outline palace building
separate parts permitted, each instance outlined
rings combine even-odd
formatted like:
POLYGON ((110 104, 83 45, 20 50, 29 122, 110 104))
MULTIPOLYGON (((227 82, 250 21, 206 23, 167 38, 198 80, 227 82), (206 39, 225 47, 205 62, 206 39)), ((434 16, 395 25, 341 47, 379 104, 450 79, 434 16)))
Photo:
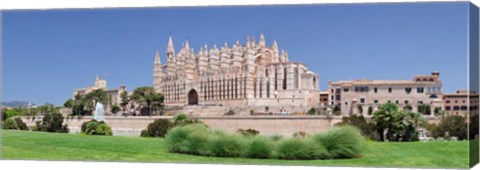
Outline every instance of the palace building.
POLYGON ((364 79, 345 81, 339 81, 335 82, 329 81, 329 86, 328 90, 329 96, 328 100, 330 106, 336 107, 341 111, 342 115, 360 114, 369 115, 368 110, 376 110, 380 104, 391 103, 395 103, 401 108, 417 112, 420 105, 424 106, 428 105, 431 110, 429 114, 433 116, 434 108, 442 108, 443 104, 442 95, 442 83, 439 72, 432 72, 431 75, 419 75, 410 80, 364 80, 364 79))
POLYGON ((272 46, 268 46, 262 33, 257 43, 253 37, 247 37, 246 44, 240 44, 238 40, 231 47, 226 43, 218 49, 216 45, 209 48, 206 44, 196 52, 190 46, 187 39, 177 53, 174 47, 172 36, 169 37, 166 53, 166 60, 162 65, 160 54, 157 49, 155 56, 153 74, 153 86, 156 92, 161 92, 165 96, 164 103, 167 108, 195 108, 199 109, 206 108, 220 108, 224 110, 233 110, 238 113, 247 114, 252 112, 263 113, 290 112, 303 112, 317 105, 319 100, 319 77, 316 73, 309 71, 305 63, 289 61, 288 53, 284 50, 280 51, 275 39, 272 46))

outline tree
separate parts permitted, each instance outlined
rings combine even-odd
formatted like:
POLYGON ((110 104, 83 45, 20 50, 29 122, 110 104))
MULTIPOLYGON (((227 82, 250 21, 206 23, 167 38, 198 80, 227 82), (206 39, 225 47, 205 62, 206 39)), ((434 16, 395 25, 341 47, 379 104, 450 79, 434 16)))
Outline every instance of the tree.
POLYGON ((120 107, 116 105, 113 105, 111 109, 112 114, 113 113, 118 113, 116 112, 120 111, 120 107))
POLYGON ((120 105, 122 108, 125 113, 128 109, 127 107, 130 101, 128 94, 128 92, 127 91, 123 91, 120 95, 121 99, 121 101, 120 105))
POLYGON ((424 115, 430 115, 431 113, 431 109, 430 105, 425 104, 421 104, 417 106, 417 108, 418 112, 423 114, 424 115))
POLYGON ((374 112, 372 118, 373 123, 374 121, 376 131, 379 137, 380 141, 385 141, 385 131, 389 129, 392 129, 394 125, 393 125, 397 116, 399 113, 398 107, 394 104, 390 103, 385 103, 387 104, 380 105, 377 111, 374 112))
POLYGON ((437 125, 430 125, 428 129, 427 130, 431 131, 432 136, 436 138, 440 137, 447 138, 454 136, 461 140, 467 139, 467 128, 468 126, 466 121, 464 117, 459 115, 449 115, 442 119, 440 123, 437 125))
POLYGON ((134 90, 133 94, 132 95, 132 100, 140 105, 139 107, 142 111, 146 111, 149 116, 151 115, 152 108, 152 104, 156 104, 157 106, 162 104, 164 99, 163 95, 159 93, 156 93, 152 87, 146 87, 148 86, 144 87, 140 87, 134 90))
POLYGON ((342 117, 342 121, 334 125, 335 126, 351 125, 356 127, 360 130, 362 135, 373 140, 378 140, 378 138, 375 132, 375 125, 372 123, 368 123, 366 119, 365 119, 363 115, 352 115, 348 117, 346 116, 342 117))
POLYGON ((381 141, 389 140, 390 141, 414 141, 418 140, 418 134, 417 127, 423 126, 426 122, 420 113, 408 112, 406 113, 399 109, 397 105, 392 103, 385 103, 387 104, 380 105, 378 110, 373 113, 372 120, 374 122, 376 131, 381 141))
POLYGON ((74 105, 74 100, 72 99, 68 99, 66 102, 65 100, 64 107, 68 108, 72 108, 74 105))
POLYGON ((68 130, 67 125, 63 125, 63 123, 64 117, 59 113, 46 113, 43 118, 41 122, 38 124, 37 125, 37 129, 41 131, 52 132, 59 132, 68 133, 68 130))

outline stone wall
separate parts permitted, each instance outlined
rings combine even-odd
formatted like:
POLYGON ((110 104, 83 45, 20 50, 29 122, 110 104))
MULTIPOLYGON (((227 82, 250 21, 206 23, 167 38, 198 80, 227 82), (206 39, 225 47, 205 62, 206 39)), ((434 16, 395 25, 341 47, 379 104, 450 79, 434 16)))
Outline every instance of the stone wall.
MULTIPOLYGON (((209 116, 195 117, 197 118, 213 129, 221 129, 227 132, 234 133, 239 129, 254 129, 258 131, 263 135, 272 135, 277 134, 286 136, 290 136, 296 132, 302 131, 308 134, 316 133, 325 131, 331 128, 336 123, 340 122, 342 118, 338 117, 328 118, 324 116, 309 116, 287 115, 271 115, 267 116, 209 116)), ((169 119, 173 116, 154 116, 150 117, 142 116, 133 117, 107 116, 105 122, 111 126, 114 133, 114 135, 121 135, 138 136, 142 130, 146 128, 148 124, 159 118, 169 119)), ((71 133, 76 133, 80 131, 81 124, 92 119, 92 117, 85 117, 81 119, 74 118, 63 121, 67 123, 71 133)), ((23 120, 28 126, 34 126, 36 121, 41 120, 41 117, 36 117, 34 121, 30 118, 24 117, 23 120)), ((438 123, 438 119, 430 118, 426 119, 431 123, 433 122, 438 123)))

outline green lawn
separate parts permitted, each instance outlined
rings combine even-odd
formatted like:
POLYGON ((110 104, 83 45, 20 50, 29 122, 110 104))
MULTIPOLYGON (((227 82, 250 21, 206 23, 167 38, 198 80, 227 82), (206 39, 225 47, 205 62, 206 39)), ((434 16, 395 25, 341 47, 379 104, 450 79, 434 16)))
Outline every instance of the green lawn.
POLYGON ((164 139, 156 138, 124 137, 116 136, 91 136, 76 134, 67 134, 2 130, 2 159, 24 159, 47 160, 76 160, 99 161, 154 162, 210 163, 239 164, 255 164, 288 165, 338 166, 403 167, 456 168, 467 168, 468 164, 468 142, 463 141, 457 142, 432 142, 390 143, 368 142, 368 148, 363 157, 351 159, 321 160, 287 160, 265 159, 231 158, 206 157, 172 153, 167 153, 164 149, 164 139))

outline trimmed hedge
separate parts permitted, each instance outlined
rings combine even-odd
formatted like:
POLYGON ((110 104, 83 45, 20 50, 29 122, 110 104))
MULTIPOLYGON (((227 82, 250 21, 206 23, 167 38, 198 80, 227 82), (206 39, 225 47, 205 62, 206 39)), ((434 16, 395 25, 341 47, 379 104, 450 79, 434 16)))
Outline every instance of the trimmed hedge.
POLYGON ((236 157, 259 158, 282 159, 322 159, 351 158, 360 157, 365 148, 365 140, 357 129, 351 126, 343 126, 335 127, 327 132, 303 138, 290 138, 284 139, 280 137, 250 136, 246 136, 238 134, 228 134, 218 130, 214 131, 201 124, 190 124, 192 125, 181 126, 172 128, 165 136, 166 148, 168 152, 221 157, 236 157))

